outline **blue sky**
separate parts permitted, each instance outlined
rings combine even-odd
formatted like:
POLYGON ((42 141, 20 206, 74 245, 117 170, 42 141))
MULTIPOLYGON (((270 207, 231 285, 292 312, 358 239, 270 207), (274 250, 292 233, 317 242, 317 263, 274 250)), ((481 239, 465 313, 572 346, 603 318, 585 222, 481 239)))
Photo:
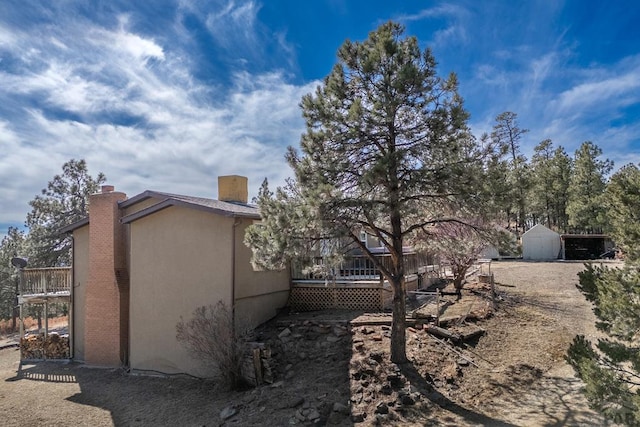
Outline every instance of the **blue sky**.
POLYGON ((10 225, 21 226, 29 209, 28 203, 70 158, 86 159, 92 176, 104 171, 110 184, 132 196, 147 189, 216 198, 217 175, 236 174, 248 175, 252 197, 265 177, 278 186, 291 173, 283 158, 287 145, 297 146, 304 127, 298 105, 301 97, 314 89, 335 63, 337 49, 345 39, 362 40, 382 23, 392 19, 405 24, 407 34, 417 36, 422 46, 432 47, 441 76, 456 71, 475 135, 490 131, 496 115, 506 110, 518 113, 521 127, 531 129, 522 142, 523 152, 530 158, 534 145, 548 137, 571 153, 585 140, 594 141, 617 166, 640 161, 640 35, 640 4, 635 1, 478 1, 292 0, 232 1, 228 0, 122 1, 62 0, 58 1, 2 0, 0 10, 0 237, 10 225))

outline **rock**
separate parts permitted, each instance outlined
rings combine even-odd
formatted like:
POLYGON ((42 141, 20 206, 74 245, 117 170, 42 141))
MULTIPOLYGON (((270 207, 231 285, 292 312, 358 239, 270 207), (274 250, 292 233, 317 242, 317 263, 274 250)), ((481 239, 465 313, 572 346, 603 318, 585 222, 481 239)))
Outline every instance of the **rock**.
POLYGON ((351 415, 351 421, 354 423, 359 423, 364 422, 364 421, 366 417, 366 413, 362 412, 358 413, 355 413, 351 415))
POLYGON ((285 328, 284 330, 279 333, 278 337, 281 339, 285 337, 287 337, 291 335, 291 330, 289 328, 285 328))
POLYGON ((294 377, 295 375, 294 371, 290 370, 288 371, 287 371, 285 375, 285 379, 290 379, 294 377))
POLYGON ((345 414, 347 414, 350 412, 349 407, 339 402, 335 402, 333 405, 332 410, 333 412, 337 412, 345 414))
POLYGON ((326 340, 331 343, 335 343, 341 340, 341 337, 339 337, 334 335, 330 335, 328 336, 327 336, 326 340))
POLYGON ((333 329, 333 334, 339 337, 341 337, 347 335, 348 335, 348 330, 338 326, 335 326, 333 329))
POLYGON ((388 414, 389 412, 389 408, 387 404, 383 402, 381 402, 376 406, 375 413, 378 414, 388 414))
POLYGON ((391 387, 395 389, 398 389, 403 387, 405 382, 401 375, 391 374, 387 376, 387 380, 388 380, 391 387))
POLYGON ((226 406, 220 413, 220 419, 224 421, 232 417, 237 414, 237 409, 232 406, 226 406))
POLYGON ((331 327, 329 326, 321 325, 317 325, 312 328, 313 332, 315 332, 321 334, 326 334, 330 332, 331 331, 331 327))
POLYGON ((312 421, 320 418, 320 413, 314 408, 313 410, 312 408, 307 416, 308 419, 312 421))
POLYGON ((404 395, 401 395, 399 400, 402 405, 408 406, 416 404, 414 399, 411 395, 407 394, 402 394, 404 395))
POLYGON ((316 332, 307 332, 304 334, 304 338, 305 340, 314 341, 319 337, 319 334, 316 332))
POLYGON ((381 387, 380 392, 386 395, 391 395, 393 391, 391 385, 389 384, 385 384, 381 387))
POLYGON ((373 341, 382 341, 383 337, 380 335, 373 335, 372 338, 373 341))
POLYGON ((382 325, 381 328, 383 331, 390 331, 391 329, 391 327, 387 325, 382 325))
POLYGON ((370 356, 370 358, 378 362, 382 362, 384 354, 381 352, 371 352, 369 356, 370 356))
POLYGON ((334 424, 339 424, 347 417, 348 413, 347 411, 347 415, 341 412, 337 412, 333 411, 329 416, 327 420, 327 424, 331 424, 336 425, 334 424))
POLYGON ((470 363, 469 362, 467 359, 461 357, 457 360, 457 364, 460 366, 469 366, 470 363))

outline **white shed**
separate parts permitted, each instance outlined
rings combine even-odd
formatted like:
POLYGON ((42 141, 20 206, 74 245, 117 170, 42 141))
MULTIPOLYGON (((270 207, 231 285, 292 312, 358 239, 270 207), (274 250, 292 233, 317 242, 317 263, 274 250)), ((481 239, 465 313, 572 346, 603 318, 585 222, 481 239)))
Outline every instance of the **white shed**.
POLYGON ((537 224, 522 235, 522 252, 524 260, 553 260, 560 258, 561 246, 561 239, 559 234, 540 224, 537 224))

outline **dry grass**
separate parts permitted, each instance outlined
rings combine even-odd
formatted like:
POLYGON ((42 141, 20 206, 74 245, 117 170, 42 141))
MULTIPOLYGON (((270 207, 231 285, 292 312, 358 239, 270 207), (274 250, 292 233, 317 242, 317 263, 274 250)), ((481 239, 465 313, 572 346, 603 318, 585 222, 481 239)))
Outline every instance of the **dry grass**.
MULTIPOLYGON (((12 325, 12 319, 8 319, 6 320, 0 320, 0 336, 7 336, 18 332, 17 328, 19 327, 19 319, 17 319, 16 330, 13 330, 12 325)), ((68 325, 68 316, 61 316, 57 317, 48 319, 48 324, 50 329, 56 328, 63 327, 68 325)), ((29 317, 24 317, 24 327, 25 331, 34 331, 38 329, 38 323, 37 318, 29 317)), ((44 318, 42 321, 44 326, 44 318)))

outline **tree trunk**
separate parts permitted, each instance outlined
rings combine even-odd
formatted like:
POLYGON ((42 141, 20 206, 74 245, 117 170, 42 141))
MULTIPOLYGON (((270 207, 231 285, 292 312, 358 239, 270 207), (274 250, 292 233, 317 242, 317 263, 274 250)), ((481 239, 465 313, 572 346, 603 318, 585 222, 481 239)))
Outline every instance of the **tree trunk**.
POLYGON ((393 289, 392 318, 391 339, 391 360, 393 363, 400 364, 407 362, 406 349, 406 302, 405 297, 406 293, 404 276, 399 277, 394 277, 391 284, 393 289))

